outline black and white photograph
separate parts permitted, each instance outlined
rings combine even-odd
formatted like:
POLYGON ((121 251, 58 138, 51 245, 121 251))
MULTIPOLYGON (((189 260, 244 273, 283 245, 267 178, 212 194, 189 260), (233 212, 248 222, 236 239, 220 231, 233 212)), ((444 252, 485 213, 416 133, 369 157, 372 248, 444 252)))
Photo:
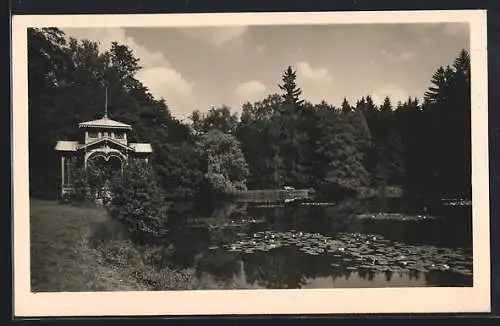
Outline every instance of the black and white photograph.
POLYGON ((160 17, 71 17, 19 18, 18 55, 13 55, 14 104, 14 160, 15 234, 20 252, 15 257, 19 288, 43 303, 33 310, 54 312, 44 294, 126 293, 128 303, 137 294, 136 304, 148 305, 145 294, 167 294, 170 302, 200 296, 205 308, 183 307, 179 311, 192 313, 217 313, 221 296, 230 301, 221 313, 264 295, 272 296, 252 306, 264 313, 274 305, 281 313, 305 303, 318 306, 305 312, 355 312, 357 308, 376 313, 385 298, 394 304, 416 311, 459 309, 485 312, 489 307, 488 179, 486 77, 485 18, 481 11, 443 12, 398 13, 303 14, 302 22, 284 14, 227 14, 227 25, 218 16, 164 15, 160 17), (296 303, 285 304, 288 292, 296 303))

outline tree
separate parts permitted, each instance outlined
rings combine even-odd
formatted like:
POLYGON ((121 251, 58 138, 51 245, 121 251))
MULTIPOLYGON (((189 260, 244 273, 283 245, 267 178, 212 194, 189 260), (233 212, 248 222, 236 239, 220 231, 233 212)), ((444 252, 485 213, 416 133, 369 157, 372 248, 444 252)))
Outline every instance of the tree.
POLYGON ((291 105, 296 106, 300 105, 304 102, 298 98, 301 96, 302 90, 296 86, 296 71, 293 70, 291 66, 288 66, 282 77, 283 84, 279 85, 279 88, 285 93, 282 95, 285 105, 291 105))
POLYGON ((371 113, 377 111, 377 108, 373 101, 372 97, 369 95, 367 95, 365 99, 366 103, 365 102, 364 110, 371 113))
POLYGON ((197 144, 199 153, 202 157, 203 166, 206 189, 208 191, 218 195, 222 195, 231 194, 237 191, 246 189, 246 179, 248 176, 248 166, 244 156, 240 148, 240 144, 234 136, 222 133, 221 131, 214 129, 201 136, 197 144))
POLYGON ((282 78, 283 84, 278 87, 284 92, 282 95, 283 101, 279 107, 279 115, 275 118, 280 120, 275 122, 279 132, 280 145, 279 148, 279 155, 284 165, 284 183, 299 187, 307 185, 308 179, 305 174, 304 155, 304 147, 307 137, 305 131, 301 129, 303 107, 304 101, 299 99, 302 91, 296 84, 296 72, 289 66, 283 74, 282 78))
POLYGON ((363 159, 361 152, 357 149, 355 131, 350 124, 340 122, 339 120, 323 125, 324 133, 320 139, 316 147, 316 160, 315 169, 317 172, 317 187, 321 194, 328 194, 333 197, 342 197, 348 194, 356 194, 360 187, 368 185, 368 174, 362 163, 363 159))
POLYGON ((109 51, 109 62, 113 72, 120 80, 124 82, 125 86, 130 87, 134 80, 135 74, 142 68, 139 64, 139 59, 135 57, 134 53, 127 45, 119 44, 117 42, 113 42, 109 51))
POLYGON ((280 134, 281 130, 281 121, 279 117, 279 109, 283 100, 279 94, 272 94, 267 96, 264 100, 253 103, 247 103, 243 105, 242 110, 241 120, 237 128, 237 137, 241 144, 241 148, 249 165, 250 173, 248 179, 247 186, 254 188, 272 188, 281 187, 284 183, 284 168, 283 161, 279 153, 281 142, 280 134))
POLYGON ((462 78, 464 80, 462 80, 465 86, 466 85, 470 83, 470 56, 468 52, 464 48, 460 53, 453 63, 453 67, 458 78, 462 78))
POLYGON ((364 95, 361 99, 356 102, 355 110, 357 111, 361 111, 365 112, 366 110, 366 103, 364 95))
POLYGON ((345 97, 344 97, 343 101, 341 105, 341 111, 344 113, 350 113, 352 110, 352 108, 345 97))
POLYGON ((162 240, 168 232, 167 225, 168 217, 167 213, 168 209, 162 189, 157 180, 156 174, 150 165, 141 160, 130 160, 125 167, 121 178, 115 179, 111 186, 112 199, 109 210, 111 216, 125 225, 128 229, 134 241, 141 243, 147 243, 162 240))
POLYGON ((63 79, 72 66, 72 62, 67 53, 67 43, 61 30, 54 28, 29 28, 27 32, 28 40, 28 88, 29 158, 30 195, 40 198, 52 199, 57 197, 59 193, 58 188, 60 171, 59 166, 60 162, 54 150, 54 145, 59 136, 59 130, 63 127, 59 116, 67 117, 56 99, 61 85, 65 86, 63 79))
POLYGON ((426 103, 433 104, 444 102, 451 98, 450 90, 451 88, 451 81, 453 77, 454 72, 449 65, 445 67, 447 68, 439 67, 433 75, 431 81, 432 84, 424 94, 424 99, 426 103))
POLYGON ((392 111, 392 104, 390 99, 387 95, 384 99, 384 101, 380 108, 380 111, 383 113, 388 113, 392 111))
POLYGON ((363 162, 365 162, 368 154, 373 145, 372 133, 369 127, 368 122, 365 115, 362 111, 353 111, 345 117, 345 121, 352 126, 354 131, 355 137, 356 146, 359 151, 363 157, 363 162))
POLYGON ((317 187, 326 191, 343 189, 351 193, 370 177, 373 187, 391 183, 404 183, 412 192, 434 196, 470 196, 470 58, 467 51, 462 51, 451 65, 440 67, 433 75, 422 105, 415 98, 394 106, 387 97, 379 110, 370 96, 362 96, 353 109, 345 97, 339 110, 325 101, 315 104, 301 100, 302 91, 296 83, 297 74, 290 65, 283 73, 279 87, 281 94, 271 94, 261 101, 243 104, 241 120, 225 106, 210 109, 207 113, 193 112, 191 126, 173 118, 166 99, 156 99, 136 77, 141 68, 139 60, 128 46, 116 43, 102 54, 97 43, 86 40, 69 39, 57 28, 28 29, 28 46, 30 191, 33 196, 55 198, 59 196, 60 160, 54 148, 56 140, 74 140, 81 135, 77 127, 79 122, 101 117, 104 111, 105 89, 108 88, 108 106, 110 117, 135 126, 128 140, 132 142, 150 142, 153 147, 150 163, 166 197, 190 197, 205 190, 227 192, 246 188, 274 188, 289 185, 297 187, 317 187))
POLYGON ((401 138, 401 143, 404 167, 404 180, 402 180, 403 185, 407 194, 417 194, 425 192, 423 185, 425 180, 428 179, 430 174, 429 169, 432 164, 432 160, 423 159, 427 154, 427 147, 431 139, 425 122, 426 118, 423 113, 419 102, 416 98, 412 99, 408 98, 407 102, 397 106, 394 113, 394 118, 398 123, 396 127, 397 131, 401 138))
POLYGON ((191 116, 192 123, 194 130, 198 133, 205 133, 213 129, 216 129, 224 133, 231 134, 235 134, 238 121, 238 117, 236 113, 231 113, 230 108, 226 106, 222 106, 221 108, 212 108, 205 114, 203 114, 199 111, 195 111, 191 116))
POLYGON ((426 174, 421 176, 420 188, 433 197, 471 197, 471 158, 470 119, 470 59, 467 51, 462 51, 455 60, 453 66, 439 67, 433 75, 431 81, 431 85, 425 93, 424 101, 421 114, 423 118, 423 124, 420 132, 425 140, 421 153, 422 157, 427 157, 431 161, 420 169, 426 169, 426 174))
POLYGON ((197 188, 198 176, 193 170, 197 160, 188 160, 189 164, 180 164, 170 155, 177 152, 184 159, 194 157, 194 138, 188 126, 173 118, 164 99, 154 99, 149 91, 136 77, 137 72, 141 69, 139 59, 135 57, 133 51, 125 45, 114 43, 109 51, 100 53, 98 43, 86 40, 68 39, 62 31, 55 29, 30 29, 28 33, 29 89, 30 191, 34 197, 55 198, 59 197, 60 160, 54 147, 57 140, 77 140, 81 135, 77 123, 102 117, 105 103, 105 89, 108 88, 108 110, 111 118, 130 124, 134 127, 128 141, 151 142, 154 150, 150 162, 159 175, 161 184, 168 194, 194 194, 197 188))

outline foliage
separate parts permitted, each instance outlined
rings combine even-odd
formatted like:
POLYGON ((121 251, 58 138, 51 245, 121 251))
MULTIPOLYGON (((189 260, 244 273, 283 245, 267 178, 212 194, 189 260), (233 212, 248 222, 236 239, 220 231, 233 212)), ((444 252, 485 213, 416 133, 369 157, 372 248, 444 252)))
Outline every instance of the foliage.
POLYGON ((338 196, 345 192, 349 193, 356 192, 359 188, 367 184, 368 175, 362 163, 362 152, 359 150, 356 138, 356 134, 353 126, 343 121, 344 117, 336 115, 330 119, 325 121, 322 127, 321 135, 316 145, 314 170, 316 178, 315 184, 319 191, 324 194, 329 193, 334 196, 338 196))
POLYGON ((338 109, 326 100, 316 104, 301 100, 302 90, 296 81, 297 73, 290 65, 283 73, 276 93, 254 103, 243 103, 240 119, 226 106, 193 112, 190 126, 173 118, 165 99, 155 99, 136 77, 141 65, 132 50, 125 45, 114 43, 110 50, 100 54, 97 42, 69 39, 60 30, 52 28, 28 29, 29 96, 30 190, 34 197, 57 197, 59 192, 60 162, 54 147, 57 140, 73 140, 79 138, 78 122, 101 117, 104 106, 104 87, 108 88, 110 117, 135 126, 129 140, 152 142, 153 153, 150 161, 163 192, 169 197, 192 197, 206 190, 225 193, 248 187, 252 189, 280 188, 284 186, 329 189, 329 185, 354 192, 363 184, 376 189, 397 184, 412 193, 436 197, 470 197, 471 158, 470 125, 470 59, 467 51, 462 51, 452 64, 438 68, 431 78, 430 85, 422 101, 413 98, 394 104, 388 96, 379 107, 368 94, 351 104, 344 98, 338 109), (229 152, 220 151, 219 144, 231 144, 229 152))
POLYGON ((302 104, 304 102, 298 98, 301 96, 302 90, 297 87, 296 80, 297 74, 296 76, 296 71, 293 70, 291 66, 288 66, 282 77, 283 84, 279 86, 280 90, 284 91, 284 94, 282 96, 285 104, 298 105, 302 104))
POLYGON ((128 229, 134 241, 141 243, 147 241, 157 241, 163 239, 167 233, 167 211, 168 207, 162 190, 157 181, 156 175, 153 169, 145 162, 141 160, 130 160, 125 167, 121 178, 115 180, 111 184, 111 189, 112 197, 110 209, 111 216, 125 225, 128 229))
POLYGON ((341 111, 344 113, 349 113, 353 111, 351 110, 353 110, 351 106, 345 97, 344 97, 343 101, 341 105, 341 111))
POLYGON ((151 160, 152 166, 158 171, 162 186, 168 194, 186 196, 192 195, 191 188, 196 187, 198 166, 180 164, 174 159, 170 159, 170 149, 182 153, 184 158, 192 156, 194 152, 194 139, 189 127, 172 117, 168 107, 163 99, 156 100, 135 76, 141 68, 140 63, 131 49, 124 45, 114 43, 108 51, 101 54, 97 43, 86 40, 77 40, 66 37, 62 31, 52 28, 29 28, 28 33, 29 91, 30 191, 33 196, 42 197, 57 198, 59 193, 60 163, 58 154, 54 149, 57 140, 76 140, 80 138, 80 131, 77 127, 77 123, 102 117, 105 99, 105 88, 108 88, 108 107, 111 118, 131 124, 134 128, 129 140, 151 142, 154 150, 151 160))
POLYGON ((455 60, 452 66, 440 67, 433 76, 431 82, 433 84, 425 94, 424 103, 421 110, 425 121, 423 127, 428 136, 419 148, 427 157, 433 157, 435 161, 421 170, 425 181, 422 186, 424 190, 436 196, 463 197, 471 197, 471 134, 470 69, 470 60, 469 55, 464 49, 455 60))
POLYGON ((222 106, 221 108, 212 108, 205 114, 203 114, 199 111, 194 111, 191 117, 192 123, 194 129, 198 134, 205 133, 213 129, 216 129, 224 133, 231 134, 235 133, 238 122, 238 118, 235 113, 231 114, 230 108, 226 106, 222 106))
POLYGON ((279 154, 280 144, 279 126, 280 121, 277 113, 279 110, 282 100, 280 94, 271 94, 261 101, 253 103, 247 103, 243 105, 241 119, 237 129, 237 134, 238 139, 241 143, 241 147, 250 168, 250 174, 248 178, 248 185, 252 188, 272 188, 281 187, 284 183, 284 169, 283 160, 279 154))
POLYGON ((79 202, 83 202, 96 199, 92 195, 93 191, 90 189, 89 184, 87 180, 87 174, 84 168, 82 167, 75 166, 71 171, 72 188, 72 192, 67 195, 66 199, 70 201, 79 202))
POLYGON ((114 182, 116 178, 120 178, 121 176, 120 170, 114 170, 107 164, 98 164, 103 162, 93 160, 89 160, 85 168, 83 164, 73 157, 74 158, 66 158, 70 160, 70 178, 72 186, 72 191, 65 196, 65 200, 73 202, 81 202, 93 201, 98 198, 102 199, 105 205, 109 200, 108 187, 109 189, 109 182, 114 182))
POLYGON ((203 158, 204 171, 205 173, 204 177, 209 191, 218 194, 230 194, 240 190, 246 190, 246 179, 248 175, 248 165, 240 148, 240 144, 233 135, 225 134, 218 130, 213 129, 205 134, 201 135, 197 146, 200 154, 203 158))

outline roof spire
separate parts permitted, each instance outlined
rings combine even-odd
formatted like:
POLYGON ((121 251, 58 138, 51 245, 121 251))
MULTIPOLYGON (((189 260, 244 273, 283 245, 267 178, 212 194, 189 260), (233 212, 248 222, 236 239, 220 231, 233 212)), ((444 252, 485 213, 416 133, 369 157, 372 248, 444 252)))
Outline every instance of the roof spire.
POLYGON ((106 86, 105 93, 105 111, 104 118, 108 118, 108 90, 106 86))

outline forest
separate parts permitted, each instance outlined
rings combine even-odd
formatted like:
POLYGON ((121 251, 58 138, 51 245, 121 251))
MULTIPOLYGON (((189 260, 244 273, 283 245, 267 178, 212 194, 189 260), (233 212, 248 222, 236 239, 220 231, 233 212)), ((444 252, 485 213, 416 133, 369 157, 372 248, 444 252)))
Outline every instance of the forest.
POLYGON ((150 142, 154 150, 151 162, 160 187, 168 198, 192 198, 210 191, 223 194, 248 189, 274 189, 286 186, 315 189, 319 194, 335 198, 357 194, 362 189, 380 189, 388 185, 401 187, 408 196, 436 198, 471 198, 470 58, 467 49, 458 53, 454 61, 439 67, 429 79, 429 86, 422 99, 414 98, 394 103, 388 96, 379 107, 368 94, 351 104, 345 99, 339 106, 327 102, 311 103, 304 99, 294 68, 285 63, 283 74, 276 77, 276 92, 257 102, 243 104, 240 115, 224 105, 193 112, 190 123, 181 122, 172 115, 167 99, 156 99, 135 76, 141 68, 140 61, 126 45, 114 43, 108 51, 101 53, 96 42, 72 39, 56 28, 33 28, 28 30, 29 150, 30 195, 34 198, 57 199, 60 193, 60 160, 54 148, 57 140, 69 140, 79 137, 78 122, 100 118, 103 114, 105 89, 109 92, 110 118, 133 125, 131 141, 150 142))

